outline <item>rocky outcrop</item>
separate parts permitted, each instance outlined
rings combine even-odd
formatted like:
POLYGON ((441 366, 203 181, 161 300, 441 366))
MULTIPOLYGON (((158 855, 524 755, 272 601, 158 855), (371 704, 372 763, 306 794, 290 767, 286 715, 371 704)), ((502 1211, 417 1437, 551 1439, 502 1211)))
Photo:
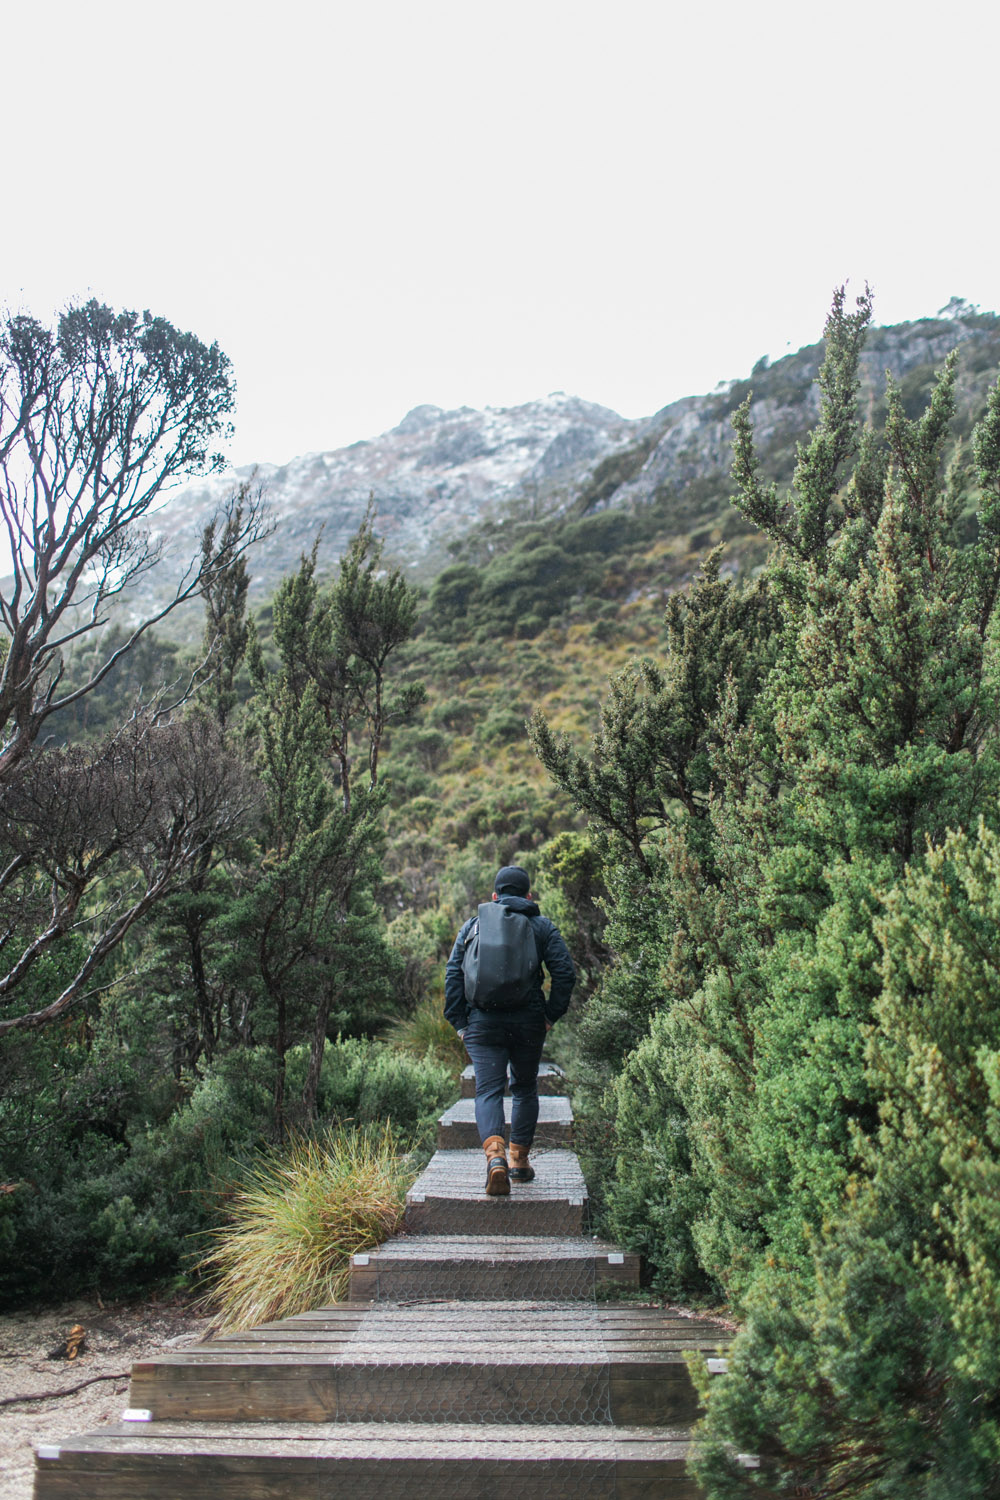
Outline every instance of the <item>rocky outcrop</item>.
MULTIPOLYGON (((394 560, 416 566, 444 556, 448 539, 468 529, 510 498, 568 481, 584 467, 626 443, 641 423, 627 421, 608 408, 557 392, 513 408, 480 410, 464 407, 449 412, 428 404, 413 408, 390 432, 336 451, 308 454, 281 466, 261 465, 255 474, 265 486, 276 530, 254 559, 255 592, 267 595, 322 530, 321 559, 328 563, 338 556, 360 522, 371 495, 376 503, 379 529, 394 560)), ((206 518, 239 481, 250 478, 255 471, 245 467, 214 476, 176 493, 161 520, 178 550, 194 551, 206 518)))
MULTIPOLYGON (((709 394, 679 399, 647 419, 626 420, 610 409, 558 392, 516 407, 446 410, 427 404, 414 407, 397 426, 382 435, 333 451, 307 454, 281 466, 262 465, 256 473, 267 492, 276 530, 253 560, 254 594, 266 598, 321 531, 320 564, 331 565, 354 532, 372 495, 389 556, 421 576, 431 576, 448 557, 448 544, 484 521, 527 508, 534 514, 582 513, 607 507, 633 508, 707 482, 723 496, 728 484, 734 407, 752 391, 752 414, 765 474, 786 483, 791 477, 797 444, 817 418, 820 398, 815 382, 822 360, 822 345, 816 343, 773 363, 761 360, 747 380, 725 383, 709 394)), ((862 361, 862 403, 874 415, 883 397, 886 369, 922 404, 927 384, 952 347, 961 347, 959 407, 980 410, 1000 360, 1000 319, 961 307, 957 315, 871 330, 862 361)), ((240 468, 192 485, 176 494, 162 516, 164 534, 181 557, 196 552, 205 520, 235 484, 254 471, 240 468)))

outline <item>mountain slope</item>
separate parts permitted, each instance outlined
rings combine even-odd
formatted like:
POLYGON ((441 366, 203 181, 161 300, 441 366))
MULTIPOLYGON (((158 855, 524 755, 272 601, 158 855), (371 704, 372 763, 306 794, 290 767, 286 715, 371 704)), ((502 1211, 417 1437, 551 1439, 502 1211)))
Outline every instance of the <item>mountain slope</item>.
MULTIPOLYGON (((255 474, 265 487, 276 526, 273 535, 252 555, 253 595, 261 603, 322 530, 320 566, 330 566, 356 529, 371 494, 389 558, 409 568, 413 577, 429 581, 454 555, 478 564, 513 545, 519 525, 544 523, 554 533, 564 524, 607 508, 632 517, 649 512, 631 546, 658 536, 686 537, 696 552, 722 537, 739 538, 745 530, 728 506, 733 410, 752 391, 752 411, 764 478, 790 483, 799 442, 815 420, 820 397, 814 382, 824 353, 818 342, 769 365, 761 360, 746 380, 725 383, 709 394, 682 398, 646 419, 626 420, 607 408, 559 393, 512 408, 450 411, 418 405, 390 432, 334 451, 308 454, 281 466, 262 466, 255 474)), ((1000 318, 959 306, 956 315, 871 330, 862 360, 862 402, 876 425, 883 419, 885 370, 900 383, 905 403, 919 410, 935 373, 952 347, 960 347, 957 431, 969 432, 1000 365, 1000 318)), ((246 468, 211 477, 177 492, 161 514, 161 525, 177 558, 194 553, 206 518, 235 484, 256 472, 246 468)))
POLYGON ((570 471, 574 473, 627 443, 637 426, 609 409, 559 393, 514 408, 446 411, 431 405, 417 406, 391 431, 336 451, 307 454, 281 466, 235 469, 189 486, 174 495, 162 517, 180 551, 193 546, 208 515, 239 481, 253 478, 264 484, 276 526, 274 534, 254 558, 255 592, 269 596, 279 578, 292 569, 322 527, 321 560, 328 562, 339 556, 363 516, 370 495, 375 498, 379 530, 394 561, 433 568, 451 537, 464 533, 507 496, 547 492, 570 471))

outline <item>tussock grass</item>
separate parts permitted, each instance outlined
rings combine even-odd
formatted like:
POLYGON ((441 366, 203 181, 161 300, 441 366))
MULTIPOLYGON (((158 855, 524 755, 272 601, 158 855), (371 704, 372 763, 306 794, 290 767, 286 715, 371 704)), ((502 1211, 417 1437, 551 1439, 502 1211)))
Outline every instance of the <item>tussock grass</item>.
POLYGON ((405 1193, 416 1174, 390 1124, 365 1128, 339 1127, 316 1139, 302 1139, 263 1158, 236 1188, 228 1206, 230 1222, 212 1235, 212 1247, 196 1268, 213 1283, 204 1304, 221 1314, 222 1329, 241 1329, 301 1313, 347 1295, 350 1255, 381 1243, 399 1227, 405 1204, 405 1193))

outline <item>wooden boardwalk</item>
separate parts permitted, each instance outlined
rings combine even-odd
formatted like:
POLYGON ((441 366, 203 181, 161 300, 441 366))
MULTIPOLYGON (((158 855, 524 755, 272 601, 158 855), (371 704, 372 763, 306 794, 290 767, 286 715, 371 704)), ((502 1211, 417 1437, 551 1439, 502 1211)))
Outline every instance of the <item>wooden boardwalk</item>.
MULTIPOLYGON (((716 1354, 729 1338, 719 1324, 612 1299, 616 1288, 638 1287, 639 1259, 590 1236, 586 1188, 572 1143, 572 1114, 567 1098, 554 1093, 545 1099, 545 1121, 559 1136, 534 1156, 537 1178, 503 1198, 485 1197, 483 1153, 455 1133, 472 1117, 468 1097, 441 1116, 439 1149, 408 1195, 404 1233, 352 1261, 350 1301, 134 1365, 127 1421, 37 1451, 35 1500, 450 1500, 692 1500, 698 1493, 685 1473, 688 1434, 698 1406, 683 1355, 693 1349, 716 1354)), ((559 1087, 559 1070, 548 1071, 544 1086, 559 1087)))

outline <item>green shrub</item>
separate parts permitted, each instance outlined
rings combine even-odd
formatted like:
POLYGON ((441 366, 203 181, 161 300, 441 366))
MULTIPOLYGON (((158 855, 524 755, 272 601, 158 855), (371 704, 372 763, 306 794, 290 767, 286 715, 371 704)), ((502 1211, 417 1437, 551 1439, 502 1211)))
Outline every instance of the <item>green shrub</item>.
MULTIPOLYGON (((20 1149, 17 1166, 6 1160, 3 1170, 14 1190, 0 1194, 0 1302, 69 1295, 85 1289, 120 1295, 178 1275, 191 1251, 190 1236, 211 1226, 216 1209, 216 1182, 230 1172, 233 1158, 246 1157, 263 1144, 262 1123, 270 1117, 271 1061, 265 1052, 253 1049, 226 1055, 162 1123, 143 1123, 141 1115, 114 1131, 111 1120, 98 1123, 95 1104, 86 1104, 93 1119, 74 1120, 71 1095, 60 1135, 52 1118, 34 1142, 20 1149)), ((138 1100, 129 1096, 127 1107, 138 1116, 138 1100)))
POLYGON ((361 1124, 390 1121, 395 1128, 425 1138, 439 1112, 455 1099, 454 1070, 430 1057, 414 1057, 382 1042, 363 1038, 340 1039, 326 1048, 318 1095, 320 1114, 340 1123, 351 1120, 361 1124))
POLYGON ((466 696, 451 696, 432 706, 430 713, 431 723, 444 725, 447 729, 461 733, 468 732, 485 709, 482 700, 470 694, 466 696))
POLYGON ((526 741, 525 714, 504 708, 498 708, 490 713, 477 729, 476 738, 484 746, 507 744, 521 740, 526 741))
POLYGON ((440 995, 432 995, 425 998, 410 1015, 393 1024, 386 1036, 394 1048, 421 1060, 432 1059, 450 1069, 452 1078, 456 1078, 468 1059, 464 1046, 451 1024, 444 1018, 443 1001, 440 995))
POLYGON ((430 598, 431 613, 439 625, 451 623, 464 619, 480 591, 481 577, 479 570, 469 564, 459 563, 443 570, 432 587, 430 598))
POLYGON ((404 910, 388 924, 386 935, 389 945, 404 963, 398 983, 400 997, 411 1008, 421 1003, 427 996, 437 965, 437 945, 435 936, 413 910, 404 910))
POLYGON ((1000 1423, 995 1396, 1000 1380, 1000 871, 1000 837, 981 823, 975 834, 951 833, 888 892, 877 926, 882 984, 868 1029, 865 1061, 872 1085, 882 1093, 876 1134, 856 1141, 860 1168, 837 1210, 811 1239, 813 1277, 768 1264, 747 1301, 747 1324, 733 1345, 730 1376, 713 1387, 695 1469, 709 1494, 728 1497, 745 1494, 731 1454, 745 1449, 762 1453, 760 1479, 768 1494, 833 1494, 877 1500, 975 1500, 1000 1488, 1000 1423))

